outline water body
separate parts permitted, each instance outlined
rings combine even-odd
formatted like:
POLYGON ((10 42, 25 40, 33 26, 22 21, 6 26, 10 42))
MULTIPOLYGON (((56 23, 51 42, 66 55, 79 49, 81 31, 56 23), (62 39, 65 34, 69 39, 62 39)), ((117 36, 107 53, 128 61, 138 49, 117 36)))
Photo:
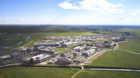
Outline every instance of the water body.
POLYGON ((27 36, 25 40, 26 41, 30 39, 30 36, 27 36))
POLYGON ((19 41, 16 45, 18 46, 19 45, 23 43, 23 41, 19 41))

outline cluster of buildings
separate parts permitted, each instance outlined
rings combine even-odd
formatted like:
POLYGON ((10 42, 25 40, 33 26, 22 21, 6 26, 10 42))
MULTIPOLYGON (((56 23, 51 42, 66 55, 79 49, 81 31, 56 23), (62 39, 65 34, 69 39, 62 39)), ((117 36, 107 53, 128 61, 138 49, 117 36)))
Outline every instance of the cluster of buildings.
POLYGON ((17 56, 23 55, 22 60, 23 62, 21 63, 26 64, 31 64, 31 62, 35 64, 43 62, 48 61, 48 64, 56 64, 63 65, 74 64, 78 64, 84 62, 86 59, 87 58, 93 55, 100 50, 104 49, 105 48, 114 48, 116 42, 122 41, 126 40, 124 38, 120 37, 114 37, 107 35, 98 35, 94 36, 78 36, 60 37, 46 37, 46 41, 47 40, 51 42, 43 43, 36 43, 35 42, 34 47, 30 47, 24 48, 22 52, 13 53, 10 55, 2 56, 0 57, 0 61, 4 59, 10 59, 17 56), (59 54, 59 53, 54 51, 55 48, 69 48, 72 47, 71 49, 70 51, 63 53, 59 54), (81 44, 82 45, 77 45, 77 44, 81 44), (75 46, 73 47, 71 46, 75 46))
POLYGON ((54 58, 52 62, 52 60, 48 63, 53 64, 65 65, 68 64, 78 64, 84 62, 84 60, 88 57, 89 57, 95 53, 97 52, 97 47, 85 45, 80 45, 82 46, 77 46, 72 49, 71 51, 60 54, 61 55, 54 60, 54 58))

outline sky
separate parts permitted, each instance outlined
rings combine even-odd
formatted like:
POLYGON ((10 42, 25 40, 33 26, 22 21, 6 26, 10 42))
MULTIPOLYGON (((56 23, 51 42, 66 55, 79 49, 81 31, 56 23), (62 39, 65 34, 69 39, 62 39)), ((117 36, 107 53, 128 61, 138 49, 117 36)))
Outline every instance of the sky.
POLYGON ((62 24, 73 25, 140 25, 140 0, 0 0, 0 24, 59 24, 64 25, 62 24))

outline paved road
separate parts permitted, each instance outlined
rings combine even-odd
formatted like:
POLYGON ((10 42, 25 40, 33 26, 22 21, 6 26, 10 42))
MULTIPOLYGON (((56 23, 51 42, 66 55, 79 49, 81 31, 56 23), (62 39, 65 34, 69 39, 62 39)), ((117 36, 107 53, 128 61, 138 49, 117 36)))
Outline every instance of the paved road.
MULTIPOLYGON (((56 66, 47 66, 43 65, 45 66, 41 65, 37 65, 40 67, 47 68, 68 68, 69 67, 74 69, 78 69, 85 70, 83 69, 90 70, 99 70, 112 71, 127 71, 140 72, 140 69, 124 68, 117 68, 113 67, 115 68, 105 67, 104 68, 100 67, 96 68, 97 67, 87 67, 89 68, 82 66, 78 68, 79 67, 76 68, 72 66, 66 66, 68 67, 63 66, 65 67, 59 66, 54 67, 56 66)), ((18 63, 16 64, 11 64, 0 66, 0 70, 2 68, 8 68, 10 66, 18 68, 27 68, 29 67, 22 66, 18 63)), ((36 66, 30 66, 33 67, 38 67, 36 66)))
POLYGON ((121 69, 109 68, 86 68, 84 69, 91 70, 98 70, 111 71, 131 71, 136 72, 140 72, 140 70, 132 69, 121 69))
POLYGON ((87 65, 91 63, 100 56, 106 52, 114 50, 117 50, 119 46, 117 42, 116 44, 116 45, 117 46, 112 49, 104 49, 98 52, 97 52, 91 56, 87 58, 87 60, 83 63, 80 65, 87 65))
POLYGON ((80 70, 74 74, 71 78, 75 78, 76 76, 77 75, 84 70, 84 66, 81 66, 81 70, 80 70))

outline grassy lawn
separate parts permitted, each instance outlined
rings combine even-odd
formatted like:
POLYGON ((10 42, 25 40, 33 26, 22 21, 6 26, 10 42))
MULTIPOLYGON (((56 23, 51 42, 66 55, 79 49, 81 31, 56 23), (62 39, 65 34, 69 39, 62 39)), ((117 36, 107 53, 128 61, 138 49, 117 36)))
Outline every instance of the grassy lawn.
POLYGON ((26 42, 21 45, 25 45, 25 43, 29 45, 26 45, 28 47, 28 46, 30 47, 33 46, 34 42, 38 42, 45 39, 46 36, 47 37, 47 36, 82 36, 82 35, 97 35, 98 34, 92 33, 92 32, 70 32, 69 30, 68 32, 58 32, 58 33, 55 33, 55 32, 50 32, 50 33, 30 33, 30 34, 28 34, 31 37, 30 41, 26 42), (28 44, 29 43, 29 44, 28 44))
POLYGON ((124 42, 120 43, 119 46, 120 49, 131 51, 135 52, 140 53, 140 40, 135 40, 137 41, 124 42))
MULTIPOLYGON (((139 59, 140 61, 140 56, 138 55, 136 55, 129 53, 117 50, 115 51, 106 52, 106 53, 102 55, 92 63, 91 62, 90 66, 97 66, 112 67, 125 67, 136 68, 140 68, 140 64, 139 59)), ((138 35, 134 38, 137 40, 127 42, 123 42, 119 43, 119 48, 121 49, 135 52, 140 53, 140 39, 139 41, 140 37, 140 30, 138 29, 121 29, 120 32, 133 32, 137 34, 138 35)))
POLYGON ((56 48, 53 50, 59 53, 62 53, 67 52, 71 50, 73 50, 71 49, 77 46, 87 44, 85 43, 79 43, 81 44, 72 45, 71 47, 61 48, 56 48))
POLYGON ((127 29, 120 29, 119 32, 131 32, 136 34, 138 36, 135 37, 133 37, 139 40, 140 38, 140 29, 129 29, 125 28, 127 29))
POLYGON ((64 68, 66 69, 60 68, 8 68, 4 69, 1 69, 0 72, 0 78, 70 78, 74 73, 78 71, 77 69, 72 69, 64 68))
POLYGON ((97 34, 90 32, 64 32, 62 33, 49 33, 45 35, 50 36, 77 36, 90 35, 97 35, 97 34))
POLYGON ((120 71, 122 72, 118 71, 96 71, 84 70, 84 71, 78 74, 75 78, 139 78, 140 77, 140 73, 138 72, 124 72, 120 71))
POLYGON ((63 53, 67 52, 71 50, 70 48, 56 48, 53 50, 59 53, 63 53))
POLYGON ((16 44, 20 41, 24 41, 25 40, 27 36, 24 34, 19 35, 21 36, 17 36, 17 34, 7 34, 5 35, 0 35, 0 44, 3 44, 1 45, 0 46, 1 47, 11 47, 16 46, 16 44))
MULTIPOLYGON (((5 50, 3 50, 3 52, 10 51, 10 50, 14 50, 14 49, 22 46, 27 47, 33 47, 33 46, 35 42, 39 42, 45 39, 45 37, 50 36, 74 36, 89 35, 97 35, 97 34, 90 32, 75 31, 70 31, 70 30, 66 32, 56 32, 58 33, 54 32, 48 32, 34 33, 24 33, 20 36, 19 37, 15 36, 18 34, 13 33, 15 34, 8 34, 4 36, 0 36, 0 44, 4 44, 0 46, 0 47, 4 46, 4 47, 9 46, 11 47, 5 50), (30 39, 28 41, 24 41, 28 35, 29 37, 30 35, 30 39), (17 46, 16 45, 19 41, 23 41, 23 43, 17 46)), ((64 50, 62 49, 58 50, 61 52, 60 50, 62 50, 63 53, 65 50, 64 48, 64 50)))
POLYGON ((111 51, 107 52, 104 54, 100 56, 100 57, 90 64, 90 66, 96 66, 111 67, 123 67, 136 68, 140 68, 140 64, 139 59, 140 61, 140 56, 138 55, 136 55, 128 53, 121 51, 115 50, 117 51, 111 51))

